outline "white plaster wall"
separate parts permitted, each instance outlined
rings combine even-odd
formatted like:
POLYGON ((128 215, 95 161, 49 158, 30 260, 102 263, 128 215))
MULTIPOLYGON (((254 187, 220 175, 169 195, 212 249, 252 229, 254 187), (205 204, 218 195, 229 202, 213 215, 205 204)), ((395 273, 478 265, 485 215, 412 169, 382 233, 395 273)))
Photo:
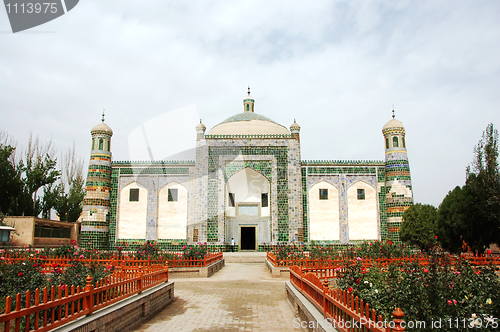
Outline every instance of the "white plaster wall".
POLYGON ((118 215, 117 228, 118 226, 118 239, 146 239, 146 222, 148 193, 146 189, 135 182, 133 182, 122 189, 119 196, 118 215), (132 188, 139 188, 139 202, 129 202, 129 190, 132 188))
POLYGON ((310 240, 339 240, 340 237, 339 232, 339 190, 331 184, 325 181, 321 181, 310 188, 308 195, 308 210, 310 225, 309 231, 310 235, 310 240), (319 200, 319 189, 328 189, 328 200, 319 200))
MULTIPOLYGON (((226 205, 228 205, 229 201, 228 193, 235 193, 235 207, 240 203, 259 203, 260 206, 262 192, 263 193, 268 193, 268 207, 261 207, 261 217, 268 217, 270 214, 271 198, 269 188, 269 181, 264 176, 250 168, 246 168, 238 172, 229 178, 227 183, 226 198, 226 205)), ((235 209, 227 206, 226 209, 226 216, 235 217, 235 209)))
POLYGON ((377 216, 377 206, 376 193, 375 189, 370 186, 366 183, 361 181, 352 185, 347 192, 349 240, 366 240, 377 239, 378 236, 377 231, 378 227, 377 216), (357 189, 365 189, 365 200, 357 200, 357 189))
POLYGON ((179 183, 173 182, 163 187, 159 192, 158 201, 158 226, 157 233, 158 239, 187 239, 187 189, 179 183), (178 201, 168 201, 168 189, 178 189, 178 201))

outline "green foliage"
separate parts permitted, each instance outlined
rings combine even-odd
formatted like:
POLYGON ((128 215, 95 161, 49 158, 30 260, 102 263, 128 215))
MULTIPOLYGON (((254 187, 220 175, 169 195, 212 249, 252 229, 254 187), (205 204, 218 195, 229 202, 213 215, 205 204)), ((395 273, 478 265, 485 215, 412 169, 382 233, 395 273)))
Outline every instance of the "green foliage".
POLYGON ((500 180, 498 158, 498 133, 491 123, 486 129, 482 138, 474 150, 475 157, 471 166, 467 167, 467 176, 466 183, 462 188, 457 187, 446 196, 439 208, 438 217, 438 232, 440 241, 444 248, 453 252, 458 252, 466 248, 465 243, 476 252, 482 252, 493 243, 499 244, 500 238, 500 180))
POLYGON ((468 216, 471 218, 467 233, 465 235, 464 239, 471 248, 477 252, 483 252, 490 244, 495 243, 500 244, 500 175, 498 159, 498 131, 494 129, 493 124, 489 124, 483 134, 482 138, 474 150, 475 158, 471 166, 467 167, 467 175, 466 186, 470 191, 475 210, 473 215, 468 216))
POLYGON ((135 253, 135 257, 138 258, 142 259, 155 258, 159 256, 159 249, 156 244, 156 242, 150 241, 146 241, 143 245, 142 247, 138 248, 136 252, 135 253))
POLYGON ((442 247, 451 252, 458 253, 464 250, 464 236, 468 231, 468 226, 471 215, 475 210, 470 192, 465 186, 461 189, 458 185, 454 190, 449 192, 439 207, 437 218, 437 233, 442 247))
POLYGON ((362 268, 362 259, 353 264, 345 267, 345 274, 343 278, 339 279, 337 284, 341 289, 348 290, 362 299, 386 319, 391 319, 393 311, 398 307, 405 313, 404 321, 426 321, 427 327, 416 331, 430 331, 430 322, 440 320, 444 321, 460 319, 460 327, 452 330, 464 331, 462 318, 466 320, 466 326, 473 321, 473 316, 482 319, 483 331, 492 330, 484 327, 486 317, 500 317, 500 281, 492 268, 488 266, 475 269, 465 260, 460 260, 458 264, 453 267, 450 263, 450 257, 446 254, 434 252, 430 266, 420 266, 417 262, 398 265, 393 264, 387 268, 373 267, 368 270, 362 268))
POLYGON ((429 250, 437 243, 436 239, 437 229, 436 223, 437 215, 437 210, 434 206, 428 205, 423 205, 419 203, 412 206, 404 212, 402 225, 400 229, 400 239, 409 243, 409 244, 417 246, 423 250, 429 250))
POLYGON ((184 246, 183 249, 183 258, 190 259, 203 259, 208 253, 207 245, 205 244, 195 244, 197 245, 184 246))

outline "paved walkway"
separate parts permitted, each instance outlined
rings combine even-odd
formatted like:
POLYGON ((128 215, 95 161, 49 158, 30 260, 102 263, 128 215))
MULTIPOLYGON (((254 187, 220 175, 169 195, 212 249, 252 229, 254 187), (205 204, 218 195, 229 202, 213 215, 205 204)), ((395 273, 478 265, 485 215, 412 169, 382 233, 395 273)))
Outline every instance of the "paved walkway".
POLYGON ((170 280, 175 282, 175 301, 147 322, 142 325, 135 330, 140 332, 179 331, 301 331, 293 327, 294 314, 285 298, 285 289, 284 284, 288 277, 273 278, 264 263, 227 263, 225 267, 210 278, 177 278, 171 276, 170 280))

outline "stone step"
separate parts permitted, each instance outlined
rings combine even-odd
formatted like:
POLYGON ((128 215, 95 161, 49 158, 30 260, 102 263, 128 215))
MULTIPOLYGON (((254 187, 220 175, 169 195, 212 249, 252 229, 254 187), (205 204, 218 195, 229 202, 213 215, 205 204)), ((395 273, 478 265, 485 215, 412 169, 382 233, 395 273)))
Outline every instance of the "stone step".
POLYGON ((265 263, 266 257, 266 252, 224 252, 224 256, 225 262, 226 264, 235 263, 265 263))

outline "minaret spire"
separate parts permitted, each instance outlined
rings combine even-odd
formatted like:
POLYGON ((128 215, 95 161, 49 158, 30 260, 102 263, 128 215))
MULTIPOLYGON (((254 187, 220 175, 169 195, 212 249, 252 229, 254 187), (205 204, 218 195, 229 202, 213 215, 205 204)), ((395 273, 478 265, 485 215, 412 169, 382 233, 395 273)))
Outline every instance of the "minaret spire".
POLYGON ((248 90, 247 95, 243 101, 244 105, 244 112, 254 112, 254 107, 255 101, 250 94, 250 86, 248 86, 248 90))
POLYGON ((105 109, 103 109, 102 118, 102 123, 104 123, 105 119, 105 109))

